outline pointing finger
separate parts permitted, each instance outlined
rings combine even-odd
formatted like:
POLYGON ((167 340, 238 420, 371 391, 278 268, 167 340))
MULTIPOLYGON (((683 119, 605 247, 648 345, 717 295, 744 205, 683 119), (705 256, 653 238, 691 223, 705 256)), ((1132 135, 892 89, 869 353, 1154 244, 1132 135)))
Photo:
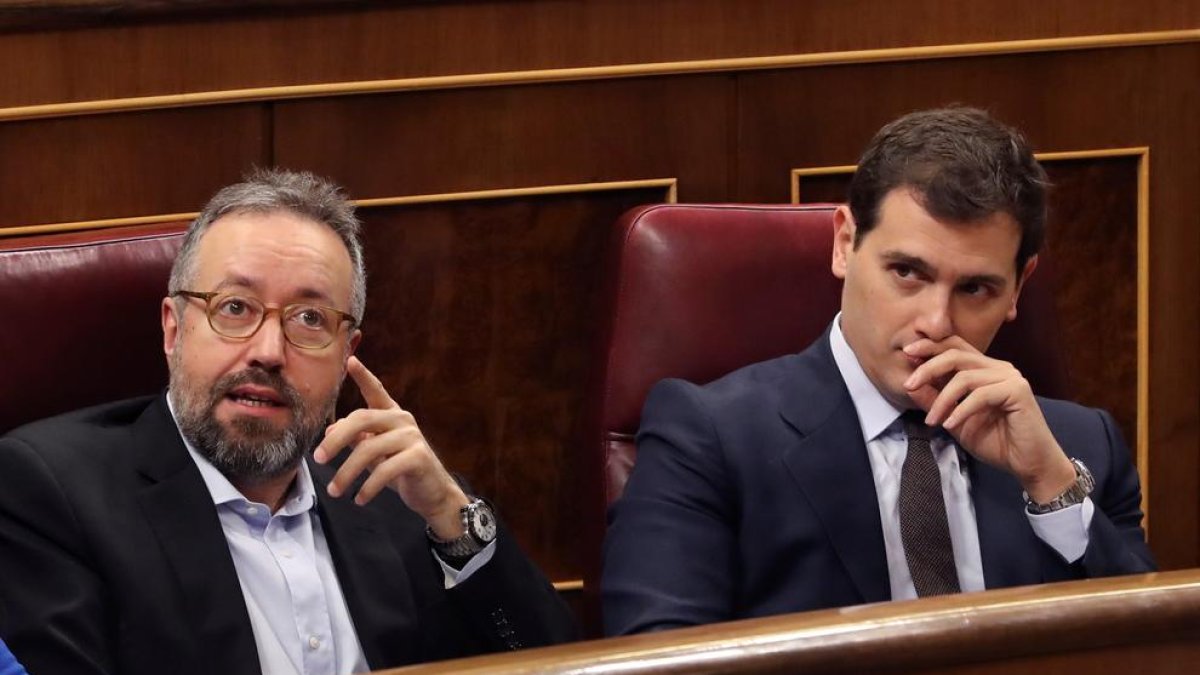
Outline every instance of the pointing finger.
POLYGON ((378 409, 384 409, 398 407, 396 403, 391 397, 382 383, 356 356, 350 356, 347 362, 347 371, 360 390, 368 407, 378 409))

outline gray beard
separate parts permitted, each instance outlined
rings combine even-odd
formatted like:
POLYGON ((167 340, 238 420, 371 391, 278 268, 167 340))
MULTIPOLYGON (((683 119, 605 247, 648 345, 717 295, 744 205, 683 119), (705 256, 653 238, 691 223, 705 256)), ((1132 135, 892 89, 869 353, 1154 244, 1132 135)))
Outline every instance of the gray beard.
POLYGON ((252 368, 221 377, 207 393, 194 390, 181 381, 180 367, 172 363, 170 394, 177 421, 182 434, 197 451, 235 485, 259 485, 281 477, 296 468, 306 452, 317 444, 336 405, 336 393, 315 416, 307 410, 299 393, 277 373, 252 368), (281 431, 266 421, 250 417, 233 418, 228 429, 215 417, 215 408, 233 388, 248 383, 272 387, 281 395, 292 414, 292 422, 281 431))

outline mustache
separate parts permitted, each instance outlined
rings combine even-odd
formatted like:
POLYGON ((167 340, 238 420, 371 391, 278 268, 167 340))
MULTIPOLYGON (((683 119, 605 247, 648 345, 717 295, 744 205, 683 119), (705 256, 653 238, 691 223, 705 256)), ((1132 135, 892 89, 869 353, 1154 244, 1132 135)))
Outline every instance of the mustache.
POLYGON ((210 404, 214 406, 234 389, 240 386, 251 384, 270 388, 278 394, 289 409, 293 411, 299 411, 302 406, 302 400, 299 392, 286 381, 280 373, 265 370, 258 368, 249 368, 244 370, 228 374, 217 380, 212 387, 210 404))

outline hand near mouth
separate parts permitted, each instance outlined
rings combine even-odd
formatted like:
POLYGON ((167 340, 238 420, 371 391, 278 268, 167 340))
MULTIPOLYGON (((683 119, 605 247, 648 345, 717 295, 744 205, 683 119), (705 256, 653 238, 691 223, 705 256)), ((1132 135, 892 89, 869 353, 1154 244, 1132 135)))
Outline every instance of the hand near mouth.
POLYGON ((392 399, 380 380, 352 355, 347 362, 347 371, 361 392, 368 407, 355 410, 327 427, 325 437, 314 451, 314 460, 324 465, 350 446, 352 450, 327 487, 330 496, 339 497, 364 472, 369 473, 355 497, 355 503, 365 505, 386 487, 391 487, 411 509, 423 517, 440 538, 451 539, 461 535, 463 530, 459 509, 470 501, 425 440, 413 416, 392 399))
POLYGON ((1037 501, 1048 501, 1070 486, 1075 479, 1075 470, 1049 429, 1028 382, 1012 364, 986 356, 957 335, 939 341, 922 339, 905 346, 903 351, 911 359, 923 359, 904 384, 912 400, 927 412, 926 424, 944 427, 963 448, 982 461, 1015 475, 1031 498, 1037 501))

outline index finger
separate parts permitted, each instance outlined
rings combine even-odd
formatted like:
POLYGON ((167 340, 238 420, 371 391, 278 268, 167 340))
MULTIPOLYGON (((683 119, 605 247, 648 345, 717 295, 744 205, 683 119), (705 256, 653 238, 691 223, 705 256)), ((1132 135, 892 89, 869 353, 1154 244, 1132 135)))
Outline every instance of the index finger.
POLYGON ((356 356, 350 356, 347 362, 347 371, 361 392, 368 407, 375 409, 384 409, 397 407, 397 403, 393 400, 380 380, 372 373, 366 367, 356 356))
POLYGON ((955 346, 928 357, 914 369, 905 382, 904 387, 910 391, 926 385, 932 386, 940 391, 957 372, 984 368, 997 363, 997 362, 967 345, 966 349, 955 346))
POLYGON ((921 338, 903 346, 903 350, 908 356, 931 358, 951 349, 958 349, 962 351, 980 353, 977 349, 964 339, 956 335, 952 335, 938 341, 927 338, 921 338))

